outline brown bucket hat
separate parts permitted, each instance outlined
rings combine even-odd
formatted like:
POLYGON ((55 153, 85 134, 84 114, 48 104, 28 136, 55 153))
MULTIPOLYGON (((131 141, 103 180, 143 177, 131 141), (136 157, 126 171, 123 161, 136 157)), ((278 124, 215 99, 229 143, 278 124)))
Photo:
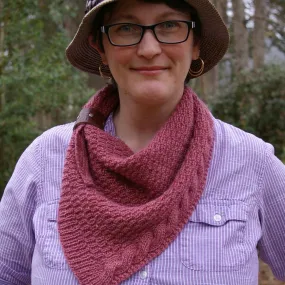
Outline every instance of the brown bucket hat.
MULTIPOLYGON (((229 33, 220 15, 212 3, 208 0, 183 0, 196 9, 202 25, 201 30, 200 53, 200 57, 205 63, 203 74, 213 68, 222 58, 228 49, 229 43, 229 33)), ((95 74, 100 75, 99 69, 100 65, 103 73, 107 76, 111 76, 108 66, 103 65, 99 54, 89 43, 88 38, 92 31, 92 25, 101 8, 105 5, 116 1, 118 0, 87 0, 86 9, 86 13, 73 40, 67 48, 66 53, 68 59, 73 66, 83 71, 95 74)), ((191 69, 195 71, 200 69, 201 65, 194 60, 192 63, 191 69)))

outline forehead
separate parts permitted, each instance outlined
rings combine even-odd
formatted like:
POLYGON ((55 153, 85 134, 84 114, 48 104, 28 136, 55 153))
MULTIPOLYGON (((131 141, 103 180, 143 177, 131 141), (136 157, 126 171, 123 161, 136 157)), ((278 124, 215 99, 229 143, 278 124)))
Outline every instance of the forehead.
POLYGON ((137 0, 119 0, 113 5, 111 10, 107 9, 107 14, 104 20, 110 21, 114 21, 118 20, 122 18, 129 19, 135 19, 142 20, 146 22, 149 20, 151 21, 155 20, 159 20, 164 18, 168 18, 186 20, 190 19, 190 11, 180 11, 177 9, 172 8, 162 1, 153 2, 149 1, 137 0))

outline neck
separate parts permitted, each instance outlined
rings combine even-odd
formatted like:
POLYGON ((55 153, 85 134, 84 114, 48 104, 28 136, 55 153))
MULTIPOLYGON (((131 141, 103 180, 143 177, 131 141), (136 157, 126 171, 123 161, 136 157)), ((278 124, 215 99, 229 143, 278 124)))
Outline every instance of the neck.
POLYGON ((130 96, 119 93, 120 99, 120 107, 114 115, 114 123, 117 136, 135 153, 146 147, 158 131, 168 119, 171 115, 182 96, 183 92, 182 89, 181 96, 173 96, 174 100, 166 102, 162 104, 144 104, 141 102, 136 102, 130 99, 130 96))

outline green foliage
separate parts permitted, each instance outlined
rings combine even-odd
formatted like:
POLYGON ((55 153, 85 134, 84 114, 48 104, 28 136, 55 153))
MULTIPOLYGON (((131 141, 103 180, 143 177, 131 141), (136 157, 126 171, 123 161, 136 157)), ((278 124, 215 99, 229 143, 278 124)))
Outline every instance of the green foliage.
POLYGON ((214 98, 211 104, 214 115, 219 118, 251 133, 274 145, 277 156, 284 160, 285 158, 285 71, 284 67, 275 65, 266 66, 262 69, 257 71, 252 71, 242 74, 237 78, 227 87, 223 88, 218 96, 214 98))
POLYGON ((22 152, 33 139, 45 129, 54 125, 73 120, 81 106, 93 92, 86 87, 87 76, 73 68, 67 61, 65 57, 65 49, 70 40, 67 35, 65 23, 70 15, 76 15, 76 7, 58 0, 51 1, 43 0, 29 0, 25 1, 17 0, 13 1, 5 1, 3 9, 0 14, 0 105, 0 196, 12 172, 16 162, 22 152))
POLYGON ((1 153, 0 178, 0 185, 4 187, 6 183, 10 176, 15 164, 22 152, 31 141, 40 133, 35 124, 36 123, 31 122, 27 116, 28 110, 28 106, 24 106, 15 102, 16 103, 9 104, 5 110, 0 113, 0 144, 1 148, 0 153, 1 153))

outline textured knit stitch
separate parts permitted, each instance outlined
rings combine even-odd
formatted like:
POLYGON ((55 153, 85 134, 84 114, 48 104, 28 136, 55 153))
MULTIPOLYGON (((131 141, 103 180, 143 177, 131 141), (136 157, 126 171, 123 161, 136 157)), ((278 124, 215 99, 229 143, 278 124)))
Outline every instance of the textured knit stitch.
MULTIPOLYGON (((80 125, 74 132, 71 139, 65 163, 59 212, 59 233, 65 255, 70 267, 82 285, 111 285, 119 284, 163 252, 181 231, 191 215, 200 198, 203 191, 212 154, 214 139, 213 121, 207 107, 202 103, 191 89, 185 88, 182 98, 171 116, 146 148, 134 154, 124 142, 89 124, 80 125)), ((90 100, 85 107, 91 107, 102 113, 106 119, 118 104, 118 96, 111 87, 106 87, 90 100)))

